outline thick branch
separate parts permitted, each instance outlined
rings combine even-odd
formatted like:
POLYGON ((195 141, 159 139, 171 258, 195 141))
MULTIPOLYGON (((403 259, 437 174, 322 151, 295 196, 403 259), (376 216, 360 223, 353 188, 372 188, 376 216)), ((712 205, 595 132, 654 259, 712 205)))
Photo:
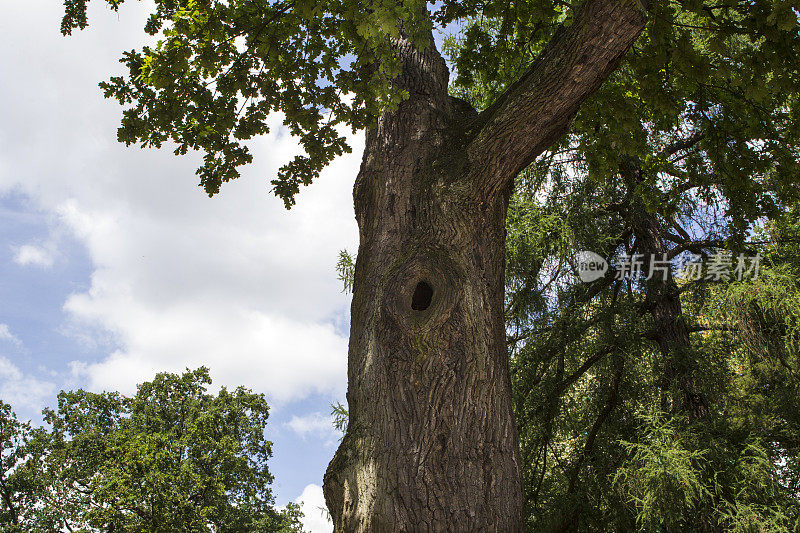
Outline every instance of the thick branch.
POLYGON ((473 170, 472 175, 481 197, 486 198, 504 189, 510 181, 567 130, 581 103, 596 90, 611 72, 615 69, 646 23, 645 3, 634 0, 587 0, 577 12, 571 25, 561 27, 531 68, 479 117, 481 126, 468 151, 473 170))
POLYGON ((721 240, 717 239, 705 239, 701 240, 695 240, 682 243, 671 250, 667 255, 667 259, 671 260, 686 251, 690 251, 694 253, 699 253, 710 248, 723 248, 725 243, 721 240))
POLYGON ((685 139, 679 140, 665 148, 660 157, 668 158, 680 151, 689 149, 691 148, 700 141, 705 138, 705 132, 701 131, 697 131, 685 139))

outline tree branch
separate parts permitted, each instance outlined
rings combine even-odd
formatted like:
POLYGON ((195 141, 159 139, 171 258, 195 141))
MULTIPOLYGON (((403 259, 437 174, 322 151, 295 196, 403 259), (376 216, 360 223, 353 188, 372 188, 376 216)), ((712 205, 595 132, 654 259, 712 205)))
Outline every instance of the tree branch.
POLYGON ((576 13, 571 25, 560 27, 548 45, 526 73, 478 117, 478 131, 468 150, 473 180, 481 199, 486 199, 501 191, 529 164, 567 130, 583 101, 596 90, 611 72, 615 69, 646 23, 646 9, 651 0, 586 0, 576 13))
MULTIPOLYGON (((574 493, 581 468, 587 458, 591 456, 597 436, 600 430, 610 414, 616 407, 619 401, 619 388, 624 366, 624 359, 620 359, 620 363, 615 371, 608 400, 595 421, 590 430, 582 451, 576 462, 575 466, 569 479, 567 494, 570 495, 574 493)), ((579 508, 575 507, 572 512, 566 515, 562 521, 559 531, 574 531, 576 528, 579 508)))
POLYGON ((727 325, 721 324, 711 326, 705 325, 692 325, 687 328, 688 332, 691 333, 703 332, 712 331, 735 331, 736 328, 727 325))
POLYGON ((701 131, 697 131, 686 138, 677 141, 666 147, 660 155, 665 159, 670 157, 680 151, 692 148, 696 144, 700 141, 705 138, 705 132, 701 131))
POLYGON ((694 253, 699 253, 703 250, 711 248, 723 248, 725 244, 724 241, 717 239, 706 239, 702 240, 696 240, 683 243, 672 249, 667 255, 668 261, 673 259, 685 251, 690 251, 694 253))

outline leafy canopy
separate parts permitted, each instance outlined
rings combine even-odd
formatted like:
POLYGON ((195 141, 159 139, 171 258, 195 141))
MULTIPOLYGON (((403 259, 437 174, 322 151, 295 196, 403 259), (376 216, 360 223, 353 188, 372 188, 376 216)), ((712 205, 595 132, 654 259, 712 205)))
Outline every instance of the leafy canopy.
MULTIPOLYGON (((352 0, 320 2, 313 0, 157 0, 144 30, 158 39, 154 45, 123 53, 121 61, 128 69, 127 76, 116 76, 100 84, 106 97, 117 99, 125 108, 118 134, 120 142, 160 148, 166 141, 174 141, 176 155, 195 149, 205 153, 203 165, 197 170, 201 184, 210 196, 218 192, 221 184, 239 176, 239 168, 253 160, 245 141, 269 131, 267 117, 273 112, 283 113, 285 126, 298 138, 305 152, 283 166, 272 183, 275 192, 290 208, 301 185, 308 185, 333 158, 349 150, 340 125, 350 126, 354 130, 366 127, 371 117, 399 103, 405 94, 391 86, 400 69, 392 52, 391 39, 399 37, 401 24, 405 35, 420 42, 430 27, 428 19, 418 16, 424 3, 419 0, 379 0, 368 5, 352 0)), ((64 35, 87 26, 87 0, 66 0, 61 30, 64 35)), ((105 0, 111 9, 118 10, 124 0, 105 0)))
MULTIPOLYGON (((208 195, 217 194, 222 183, 238 177, 240 167, 253 161, 245 141, 269 131, 268 115, 281 112, 285 125, 305 151, 283 166, 272 181, 273 190, 290 208, 301 185, 308 185, 333 158, 349 150, 343 131, 367 128, 381 112, 395 108, 409 94, 395 81, 403 68, 393 51, 401 38, 423 48, 432 45, 431 29, 451 30, 479 19, 488 22, 470 26, 465 47, 460 48, 456 66, 461 80, 479 79, 494 69, 496 75, 514 80, 532 64, 532 53, 539 50, 558 24, 573 16, 577 5, 553 0, 530 0, 514 3, 501 0, 438 1, 429 13, 427 2, 418 0, 157 0, 144 29, 153 39, 153 45, 124 53, 121 61, 129 71, 100 84, 106 97, 117 99, 125 107, 117 138, 123 143, 157 147, 174 141, 176 155, 197 149, 205 154, 203 163, 197 172, 208 195), (494 38, 495 29, 531 52, 522 56, 494 38), (513 68, 496 68, 504 54, 516 61, 513 68)), ((61 30, 65 34, 87 27, 87 0, 66 0, 61 30)), ((481 99, 481 108, 491 103, 507 84, 502 80, 490 80, 497 90, 481 99)), ((106 5, 116 11, 125 0, 104 0, 106 5)))
POLYGON ((269 409, 263 396, 240 387, 233 391, 222 388, 216 396, 205 390, 211 381, 206 367, 180 375, 161 373, 152 381, 141 384, 133 398, 114 393, 93 394, 82 390, 59 393, 57 408, 43 411, 50 430, 32 428, 18 422, 8 406, 0 403, 0 434, 2 449, 0 532, 104 531, 142 531, 289 532, 300 531, 299 509, 292 503, 283 511, 275 510, 269 486, 273 479, 267 467, 272 444, 263 437, 269 409))

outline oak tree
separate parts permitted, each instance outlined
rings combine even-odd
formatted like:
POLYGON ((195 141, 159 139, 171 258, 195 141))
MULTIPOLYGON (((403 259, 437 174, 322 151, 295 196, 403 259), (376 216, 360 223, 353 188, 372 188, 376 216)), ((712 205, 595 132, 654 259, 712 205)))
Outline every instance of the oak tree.
MULTIPOLYGON (((647 21, 648 0, 586 0, 582 5, 542 0, 510 5, 506 2, 443 1, 431 9, 420 0, 383 1, 157 0, 145 29, 158 43, 122 56, 129 73, 100 84, 107 95, 125 106, 118 137, 124 143, 159 147, 170 141, 178 154, 198 149, 206 154, 199 173, 201 185, 212 195, 252 158, 243 141, 267 131, 267 115, 278 111, 306 152, 285 164, 272 182, 274 192, 290 206, 301 185, 309 183, 330 160, 348 149, 341 128, 366 129, 366 145, 353 193, 360 240, 354 275, 347 394, 350 417, 345 436, 325 475, 324 492, 337 531, 522 529, 522 496, 518 439, 513 417, 504 320, 505 216, 515 177, 567 131, 581 104, 617 66, 647 21), (535 59, 519 63, 516 79, 481 110, 448 93, 449 69, 434 45, 432 30, 481 16, 524 30, 520 37, 547 36, 535 59)), ((87 25, 86 0, 65 0, 64 34, 87 25)), ((105 0, 115 10, 124 0, 105 0)))
POLYGON ((241 387, 231 391, 223 387, 216 395, 206 391, 211 382, 207 368, 202 368, 179 375, 163 373, 140 385, 132 397, 114 393, 92 393, 81 390, 59 393, 57 409, 44 409, 46 428, 34 428, 18 422, 8 406, 0 403, 0 498, 0 532, 108 531, 194 531, 288 533, 301 531, 299 507, 290 503, 285 510, 276 510, 270 486, 273 479, 266 464, 271 454, 271 443, 263 436, 269 409, 263 396, 241 387))

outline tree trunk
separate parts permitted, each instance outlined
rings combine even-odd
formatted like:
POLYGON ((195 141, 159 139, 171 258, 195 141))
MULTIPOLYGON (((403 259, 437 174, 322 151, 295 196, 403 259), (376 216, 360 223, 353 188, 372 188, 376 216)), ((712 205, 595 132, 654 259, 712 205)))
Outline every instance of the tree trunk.
POLYGON ((665 238, 665 229, 654 213, 648 212, 642 200, 635 191, 642 178, 641 166, 637 160, 629 160, 627 168, 621 169, 632 198, 630 208, 631 222, 637 251, 643 255, 644 275, 653 274, 645 285, 645 309, 652 316, 653 328, 648 336, 657 343, 664 366, 661 382, 662 394, 662 410, 668 410, 667 399, 672 395, 672 410, 686 413, 690 420, 704 417, 708 412, 707 402, 693 376, 696 365, 692 351, 689 329, 683 314, 679 291, 670 269, 665 280, 662 272, 651 270, 651 260, 663 260, 670 251, 665 238))
MULTIPOLYGON (((678 287, 671 273, 665 281, 657 274, 647 282, 645 304, 652 318, 654 327, 652 337, 658 345, 664 365, 662 381, 662 389, 666 398, 672 388, 674 395, 672 403, 672 410, 685 413, 690 420, 702 418, 708 413, 707 403, 697 384, 693 375, 697 365, 692 350, 689 330, 682 309, 678 287)), ((649 213, 642 221, 637 238, 642 240, 641 249, 645 255, 645 267, 647 268, 651 257, 662 258, 668 251, 661 233, 661 229, 655 216, 649 213)), ((663 402, 662 408, 666 409, 667 403, 663 402)))
POLYGON ((390 531, 524 531, 518 438, 513 416, 504 320, 505 215, 515 176, 565 130, 582 102, 613 69, 646 22, 640 4, 615 0, 589 0, 568 27, 559 32, 528 72, 496 104, 479 115, 470 106, 447 95, 448 71, 432 40, 422 51, 401 37, 394 44, 403 72, 396 81, 410 96, 396 111, 383 114, 368 132, 362 164, 353 192, 360 239, 353 288, 347 395, 350 417, 347 431, 325 475, 323 491, 337 532, 390 531))
POLYGON ((337 531, 491 530, 502 524, 503 530, 521 531, 521 489, 518 442, 512 414, 510 382, 504 332, 504 260, 506 195, 480 205, 465 185, 465 143, 459 142, 466 122, 476 115, 467 105, 447 96, 447 69, 432 45, 423 53, 402 42, 398 47, 406 63, 401 81, 413 95, 368 132, 363 161, 354 190, 356 214, 360 230, 360 243, 355 273, 350 344, 348 401, 350 412, 348 431, 325 476, 325 494, 337 531))

